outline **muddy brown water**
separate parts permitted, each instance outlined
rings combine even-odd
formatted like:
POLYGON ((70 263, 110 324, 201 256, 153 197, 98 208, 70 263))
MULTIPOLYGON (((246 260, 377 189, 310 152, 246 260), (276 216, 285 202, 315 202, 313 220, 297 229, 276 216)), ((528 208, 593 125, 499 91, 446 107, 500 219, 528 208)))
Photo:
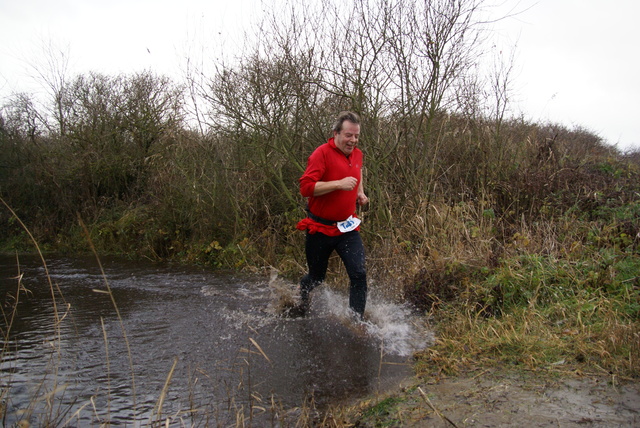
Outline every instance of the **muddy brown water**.
MULTIPOLYGON (((409 308, 377 298, 373 285, 367 310, 368 322, 358 324, 350 320, 345 296, 324 286, 315 291, 311 314, 303 319, 287 319, 278 315, 278 294, 266 275, 244 275, 216 272, 209 269, 138 262, 114 258, 103 259, 104 277, 95 258, 46 258, 47 273, 41 259, 32 257, 0 257, 0 297, 3 305, 0 383, 6 426, 23 419, 36 426, 47 423, 54 425, 97 426, 108 421, 111 425, 145 426, 160 420, 176 426, 234 425, 239 417, 260 426, 272 425, 277 418, 272 409, 290 409, 307 406, 310 400, 319 408, 382 392, 411 375, 411 353, 428 345, 432 335, 409 308), (120 320, 106 289, 109 285, 120 316, 120 320)), ((294 289, 295 285, 280 281, 281 287, 294 289)))

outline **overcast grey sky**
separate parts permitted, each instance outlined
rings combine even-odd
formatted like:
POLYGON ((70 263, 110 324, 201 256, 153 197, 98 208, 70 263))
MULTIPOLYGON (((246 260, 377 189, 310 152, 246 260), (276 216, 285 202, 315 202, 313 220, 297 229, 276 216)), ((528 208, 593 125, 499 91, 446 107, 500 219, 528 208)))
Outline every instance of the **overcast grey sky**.
MULTIPOLYGON (((504 4, 495 11, 497 16, 513 9, 523 13, 495 24, 498 44, 506 50, 517 43, 514 74, 512 108, 514 114, 522 113, 527 119, 562 123, 569 127, 583 126, 622 148, 640 147, 640 121, 637 117, 640 94, 640 61, 638 57, 640 0, 494 0, 504 4)), ((98 71, 107 74, 150 69, 158 73, 173 75, 181 72, 186 57, 199 57, 194 49, 224 45, 226 49, 239 48, 241 31, 260 13, 260 0, 111 0, 0 0, 0 94, 5 95, 13 91, 32 91, 33 65, 44 67, 44 46, 50 43, 57 49, 66 50, 70 57, 70 72, 98 71)))
POLYGON ((640 40, 640 1, 634 0, 533 0, 520 2, 520 8, 531 7, 514 19, 508 19, 496 25, 498 31, 517 44, 515 92, 519 108, 530 118, 536 120, 558 122, 571 126, 579 125, 597 133, 611 143, 623 148, 632 146, 640 148, 640 121, 638 115, 640 108, 640 59, 638 55, 640 40))

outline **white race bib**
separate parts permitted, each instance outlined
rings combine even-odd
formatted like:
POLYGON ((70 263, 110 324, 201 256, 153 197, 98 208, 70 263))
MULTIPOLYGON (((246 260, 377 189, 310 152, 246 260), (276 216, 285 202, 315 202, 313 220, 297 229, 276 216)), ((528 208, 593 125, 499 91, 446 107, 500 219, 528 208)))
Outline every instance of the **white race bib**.
POLYGON ((359 218, 355 218, 351 215, 349 218, 343 221, 339 222, 337 222, 337 226, 340 231, 340 232, 345 233, 354 230, 360 225, 361 221, 359 218))

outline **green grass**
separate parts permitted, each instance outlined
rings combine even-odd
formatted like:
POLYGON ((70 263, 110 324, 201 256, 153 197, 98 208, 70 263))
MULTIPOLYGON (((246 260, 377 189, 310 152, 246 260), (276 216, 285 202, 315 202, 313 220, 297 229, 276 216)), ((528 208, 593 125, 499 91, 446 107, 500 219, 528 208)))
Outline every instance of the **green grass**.
POLYGON ((403 398, 394 396, 383 399, 364 411, 363 410, 361 422, 367 421, 371 421, 368 426, 379 428, 397 426, 401 426, 401 421, 394 417, 398 404, 403 403, 403 398))
POLYGON ((640 256, 627 254, 614 256, 607 251, 592 258, 568 261, 540 255, 527 255, 506 259, 485 280, 469 286, 466 301, 454 300, 442 305, 436 313, 438 334, 437 345, 422 353, 417 364, 419 373, 426 374, 435 371, 454 373, 467 369, 504 364, 532 369, 577 369, 594 372, 610 372, 627 377, 640 377, 640 365, 636 356, 640 354, 638 335, 640 331, 640 287, 640 256), (492 301, 484 297, 497 289, 501 291, 492 301), (486 305, 494 305, 494 311, 485 311, 486 305))

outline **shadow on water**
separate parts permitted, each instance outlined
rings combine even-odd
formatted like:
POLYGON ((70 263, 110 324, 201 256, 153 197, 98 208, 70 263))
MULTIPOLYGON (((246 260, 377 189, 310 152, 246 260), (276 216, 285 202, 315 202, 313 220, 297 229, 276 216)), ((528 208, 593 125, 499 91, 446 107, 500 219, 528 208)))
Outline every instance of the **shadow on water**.
POLYGON ((277 288, 267 277, 217 273, 202 269, 110 259, 102 260, 108 282, 122 318, 121 326, 95 259, 81 258, 47 260, 50 277, 56 289, 56 303, 61 320, 56 328, 51 290, 41 263, 36 258, 21 258, 19 269, 15 257, 0 258, 0 296, 3 306, 0 384, 6 424, 24 419, 33 424, 48 422, 98 425, 107 421, 115 425, 144 426, 154 420, 170 420, 181 426, 217 426, 237 423, 239 415, 265 426, 276 417, 272 410, 299 407, 312 398, 317 409, 386 390, 411 374, 409 359, 414 351, 428 345, 432 335, 407 308, 370 297, 366 323, 351 322, 345 296, 322 287, 315 291, 311 312, 306 318, 289 319, 278 316, 278 299, 296 287, 279 279, 277 288), (19 272, 23 290, 17 293, 19 272), (17 298, 16 316, 9 322, 17 298), (132 354, 129 360, 127 341, 132 354))

